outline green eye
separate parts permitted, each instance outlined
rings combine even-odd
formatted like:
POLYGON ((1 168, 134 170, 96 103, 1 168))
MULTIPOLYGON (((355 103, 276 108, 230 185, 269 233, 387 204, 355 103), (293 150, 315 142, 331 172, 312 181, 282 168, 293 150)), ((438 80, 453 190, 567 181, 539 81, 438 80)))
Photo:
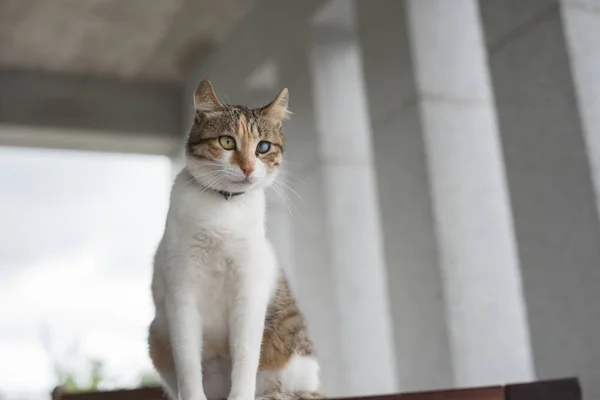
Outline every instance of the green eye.
POLYGON ((257 153, 262 154, 263 154, 269 151, 271 146, 271 143, 267 141, 262 141, 258 143, 256 150, 257 153))
POLYGON ((236 144, 234 139, 230 136, 223 136, 219 137, 219 142, 222 147, 227 150, 232 150, 236 148, 236 144))

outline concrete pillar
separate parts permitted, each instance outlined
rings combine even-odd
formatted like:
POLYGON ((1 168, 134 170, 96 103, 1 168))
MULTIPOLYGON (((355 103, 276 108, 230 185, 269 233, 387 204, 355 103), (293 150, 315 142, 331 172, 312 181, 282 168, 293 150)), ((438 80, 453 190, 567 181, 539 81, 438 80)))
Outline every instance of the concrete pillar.
POLYGON ((444 0, 408 0, 407 12, 420 111, 428 157, 440 253, 440 263, 445 284, 448 323, 456 386, 485 385, 508 381, 519 381, 533 378, 528 332, 509 204, 484 46, 477 2, 473 0, 457 0, 450 3, 444 0))
POLYGON ((313 91, 321 166, 324 175, 328 226, 330 235, 331 265, 334 276, 340 315, 341 343, 348 395, 359 395, 392 392, 397 389, 397 380, 385 261, 384 256, 370 124, 363 83, 363 75, 359 47, 353 33, 353 2, 339 0, 330 3, 317 14, 311 56, 313 91))
MULTIPOLYGON (((597 70, 588 69, 597 64, 598 47, 589 47, 599 36, 587 36, 598 30, 597 16, 574 13, 572 9, 553 0, 532 2, 502 2, 480 1, 498 112, 502 144, 511 199, 524 290, 528 313, 534 361, 538 379, 577 375, 582 379, 585 398, 600 398, 600 318, 600 233, 595 196, 586 140, 597 134, 597 123, 592 107, 597 104, 598 83, 597 70), (576 19, 581 26, 571 25, 576 19)), ((591 2, 587 2, 594 14, 596 9, 591 2)), ((588 149, 596 150, 593 143, 588 149)))
POLYGON ((453 379, 448 332, 446 325, 445 297, 439 262, 426 152, 410 54, 404 2, 393 0, 357 1, 357 17, 359 38, 362 50, 365 82, 373 135, 374 157, 377 173, 377 183, 384 236, 385 254, 388 271, 388 288, 390 296, 400 391, 419 391, 453 387, 453 379))
POLYGON ((373 119, 380 189, 386 235, 386 253, 395 297, 393 306, 401 383, 411 389, 445 386, 452 382, 455 386, 485 385, 532 378, 530 349, 510 213, 481 31, 476 3, 472 0, 453 1, 427 0, 400 2, 380 0, 360 5, 361 33, 373 119), (397 37, 393 47, 389 45, 389 36, 397 37), (410 370, 414 361, 419 368, 410 370))
POLYGON ((600 209, 600 160, 600 79, 598 73, 600 69, 600 0, 584 1, 561 0, 562 14, 562 20, 564 25, 566 42, 570 58, 570 62, 581 121, 582 127, 588 150, 588 155, 595 187, 598 209, 600 209))

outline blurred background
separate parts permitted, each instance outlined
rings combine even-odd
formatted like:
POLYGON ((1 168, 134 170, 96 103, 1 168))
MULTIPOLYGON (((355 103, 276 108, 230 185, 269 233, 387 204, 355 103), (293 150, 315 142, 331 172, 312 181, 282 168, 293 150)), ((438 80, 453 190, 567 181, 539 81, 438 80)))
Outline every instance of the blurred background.
POLYGON ((321 362, 324 391, 329 395, 357 395, 500 384, 578 375, 588 399, 600 398, 600 216, 600 0, 0 0, 0 399, 45 399, 58 383, 74 390, 126 388, 157 384, 146 351, 146 329, 153 313, 149 288, 152 257, 164 225, 172 177, 183 167, 183 142, 192 117, 192 93, 201 78, 210 78, 223 101, 256 107, 268 103, 284 85, 290 88, 292 118, 287 124, 283 195, 268 193, 268 231, 306 316, 321 362))

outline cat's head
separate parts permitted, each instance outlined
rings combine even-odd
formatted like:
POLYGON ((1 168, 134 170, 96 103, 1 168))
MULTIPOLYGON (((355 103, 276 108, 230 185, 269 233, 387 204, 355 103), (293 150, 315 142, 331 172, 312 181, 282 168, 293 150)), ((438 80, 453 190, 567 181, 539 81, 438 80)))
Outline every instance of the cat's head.
POLYGON ((194 178, 203 186, 218 190, 230 192, 243 192, 256 188, 268 187, 274 180, 279 170, 282 160, 284 145, 282 125, 288 114, 288 91, 285 87, 272 102, 264 107, 253 109, 221 103, 216 95, 212 85, 208 80, 203 80, 198 86, 194 95, 195 118, 190 130, 186 147, 187 159, 187 168, 194 178))

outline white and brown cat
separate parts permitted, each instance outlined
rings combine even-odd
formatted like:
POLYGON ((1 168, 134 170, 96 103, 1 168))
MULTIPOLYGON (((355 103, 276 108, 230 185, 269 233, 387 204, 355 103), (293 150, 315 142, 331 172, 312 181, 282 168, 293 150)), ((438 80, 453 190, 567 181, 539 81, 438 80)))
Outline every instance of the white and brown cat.
POLYGON ((195 116, 186 144, 186 166, 175 179, 164 233, 155 257, 152 290, 156 313, 149 332, 149 352, 154 365, 162 378, 166 391, 173 400, 213 400, 292 399, 321 397, 317 392, 319 388, 318 366, 305 323, 265 234, 265 190, 275 179, 281 164, 284 146, 282 124, 288 113, 288 91, 284 88, 273 102, 259 109, 222 104, 209 81, 205 80, 198 85, 194 96, 195 116))

